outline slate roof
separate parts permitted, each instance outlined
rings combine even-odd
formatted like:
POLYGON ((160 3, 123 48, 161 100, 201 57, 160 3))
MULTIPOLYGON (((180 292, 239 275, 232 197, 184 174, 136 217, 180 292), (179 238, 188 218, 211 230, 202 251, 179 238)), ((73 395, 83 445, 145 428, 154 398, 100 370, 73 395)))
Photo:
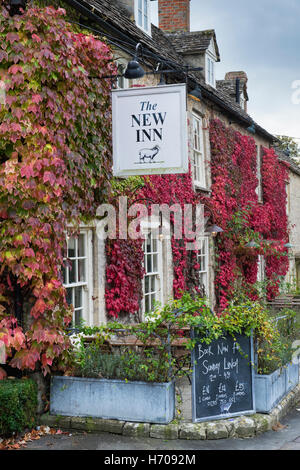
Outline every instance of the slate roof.
MULTIPOLYGON (((88 11, 97 16, 100 21, 98 29, 103 30, 100 23, 104 21, 116 31, 119 31, 127 37, 128 42, 133 41, 132 51, 134 51, 134 44, 140 42, 149 51, 158 56, 157 61, 161 58, 175 62, 180 66, 185 64, 184 57, 174 46, 173 42, 170 38, 170 34, 165 33, 152 24, 152 37, 143 32, 123 11, 107 0, 63 0, 68 4, 79 11, 84 14, 83 10, 88 11)), ((189 77, 199 83, 201 86, 203 97, 217 104, 226 113, 235 118, 248 127, 254 122, 257 132, 272 142, 277 139, 256 123, 252 119, 238 104, 233 102, 228 94, 223 90, 218 90, 205 83, 201 73, 193 73, 189 72, 189 77)), ((186 33, 189 40, 200 41, 199 31, 194 33, 186 33)), ((207 38, 215 33, 213 30, 209 30, 211 34, 207 34, 207 38)))
POLYGON ((209 46, 212 39, 213 39, 217 57, 217 61, 220 62, 220 55, 215 32, 214 30, 204 30, 204 31, 172 33, 165 33, 175 48, 176 52, 182 54, 205 53, 209 46))

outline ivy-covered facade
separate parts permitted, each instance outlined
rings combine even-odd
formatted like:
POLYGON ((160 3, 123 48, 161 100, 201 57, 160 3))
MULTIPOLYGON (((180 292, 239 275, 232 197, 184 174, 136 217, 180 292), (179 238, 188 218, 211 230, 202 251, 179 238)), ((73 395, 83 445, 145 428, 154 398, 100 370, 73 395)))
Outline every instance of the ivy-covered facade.
MULTIPOLYGON (((246 111, 247 81, 244 73, 230 73, 221 84, 215 81, 215 71, 220 55, 214 31, 189 33, 187 21, 171 32, 172 16, 164 31, 140 19, 135 0, 125 2, 98 0, 81 2, 65 1, 66 11, 49 6, 51 2, 37 2, 38 6, 29 5, 24 14, 11 17, 1 0, 0 70, 6 93, 5 102, 0 109, 1 198, 0 340, 5 343, 13 367, 32 370, 39 361, 45 374, 51 366, 60 367, 68 355, 68 342, 62 333, 63 327, 83 320, 90 325, 101 324, 112 318, 137 322, 159 302, 163 304, 171 298, 180 298, 185 291, 207 297, 213 310, 220 313, 237 292, 254 299, 259 295, 256 282, 266 280, 266 293, 269 300, 278 294, 279 283, 289 269, 287 244, 289 240, 286 188, 289 180, 288 163, 279 158, 273 148, 275 138, 253 121, 246 111), (183 82, 184 65, 203 66, 204 73, 187 74, 187 106, 189 173, 180 175, 152 176, 121 180, 112 177, 111 143, 111 87, 151 86, 159 84, 160 76, 152 73, 138 80, 100 79, 123 71, 135 50, 137 42, 143 45, 143 66, 149 73, 161 63, 177 71, 165 77, 168 84, 183 82), (102 203, 117 205, 119 196, 127 196, 129 203, 140 200, 169 205, 204 204, 207 225, 216 224, 223 230, 215 239, 207 232, 196 252, 187 250, 187 239, 176 240, 171 224, 170 237, 154 237, 151 225, 142 226, 146 240, 105 240, 102 235, 96 208, 102 203), (195 99, 191 94, 196 84, 201 88, 202 98, 195 99)), ((189 0, 181 4, 188 7, 189 0)))
MULTIPOLYGON (((87 262, 93 272, 89 293, 95 300, 88 304, 90 315, 82 314, 86 321, 93 323, 104 322, 111 318, 138 321, 158 302, 163 303, 172 297, 179 298, 184 290, 207 296, 214 311, 221 311, 236 294, 245 294, 255 300, 263 288, 269 300, 278 294, 279 284, 288 271, 288 250, 285 246, 289 241, 289 229, 286 211, 287 201, 286 185, 289 179, 289 165, 277 156, 273 148, 275 138, 251 119, 247 112, 247 75, 243 72, 229 72, 223 81, 215 81, 215 69, 220 59, 220 52, 214 31, 189 32, 187 23, 177 27, 170 17, 165 30, 154 27, 145 29, 138 24, 134 0, 126 2, 125 11, 120 11, 124 5, 98 0, 92 16, 87 15, 86 21, 94 30, 111 33, 115 41, 114 53, 119 72, 124 71, 131 56, 121 45, 125 29, 129 41, 140 42, 146 51, 152 51, 142 66, 148 71, 157 64, 158 56, 166 61, 204 67, 203 74, 193 76, 194 81, 188 81, 188 92, 193 89, 197 79, 202 91, 202 100, 195 100, 188 94, 187 111, 190 172, 185 175, 176 175, 144 177, 138 182, 139 190, 124 186, 114 192, 111 202, 119 195, 127 195, 129 200, 150 200, 158 204, 205 204, 208 225, 214 223, 224 230, 215 238, 207 233, 200 250, 188 253, 185 240, 165 239, 152 240, 151 229, 147 226, 145 243, 128 240, 98 241, 95 227, 90 227, 90 233, 99 256, 87 262), (247 246, 252 241, 256 247, 247 246)), ((114 86, 122 87, 158 85, 160 77, 156 75, 147 75, 139 80, 119 80, 114 86)), ((182 77, 166 74, 167 83, 182 82, 182 77)), ((166 11, 162 2, 160 8, 166 24, 166 11)), ((88 0, 84 5, 87 13, 90 6, 88 0)))

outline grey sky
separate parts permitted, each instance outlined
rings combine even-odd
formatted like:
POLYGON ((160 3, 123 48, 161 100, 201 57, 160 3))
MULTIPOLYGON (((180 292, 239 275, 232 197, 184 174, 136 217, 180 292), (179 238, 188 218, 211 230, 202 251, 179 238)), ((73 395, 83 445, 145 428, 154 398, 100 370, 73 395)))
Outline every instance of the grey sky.
MULTIPOLYGON (((236 70, 243 70, 247 72, 249 80, 249 114, 261 125, 274 134, 278 133, 293 136, 300 138, 300 104, 293 104, 292 98, 296 91, 291 88, 294 81, 300 81, 299 47, 300 43, 300 0, 255 0, 251 2, 244 0, 191 0, 191 30, 215 29, 221 56, 221 63, 217 64, 217 79, 223 79, 226 72, 236 70)), ((157 2, 151 2, 153 10, 153 22, 157 25, 157 2)))

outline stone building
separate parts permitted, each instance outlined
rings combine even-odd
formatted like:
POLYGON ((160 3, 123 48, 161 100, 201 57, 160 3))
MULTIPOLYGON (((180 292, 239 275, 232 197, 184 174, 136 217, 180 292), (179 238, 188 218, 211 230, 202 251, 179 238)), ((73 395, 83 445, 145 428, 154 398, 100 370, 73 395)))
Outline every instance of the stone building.
MULTIPOLYGON (((271 148, 276 141, 275 137, 256 123, 247 113, 247 103, 249 99, 255 99, 248 96, 247 87, 248 78, 246 72, 228 72, 223 80, 216 80, 216 71, 221 58, 215 30, 190 31, 190 0, 158 0, 159 28, 150 23, 150 0, 86 0, 79 2, 75 0, 65 0, 70 16, 74 13, 79 23, 86 25, 96 34, 105 38, 112 45, 119 74, 123 73, 132 57, 138 43, 142 44, 142 54, 140 59, 144 69, 149 72, 161 68, 174 69, 174 74, 167 74, 163 77, 167 84, 187 81, 188 95, 187 108, 189 157, 192 165, 194 191, 209 195, 211 191, 210 156, 209 123, 211 119, 217 118, 243 134, 254 138, 257 146, 257 160, 258 198, 262 203, 262 195, 260 169, 262 147, 271 148), (201 99, 195 100, 191 93, 197 86, 201 89, 201 99), (186 66, 204 68, 201 72, 187 70, 186 66)), ((68 239, 68 255, 72 260, 74 271, 66 269, 65 278, 69 302, 75 306, 75 320, 82 318, 89 324, 98 324, 107 321, 105 298, 106 277, 105 272, 106 261, 104 241, 97 237, 96 224, 82 227, 79 239, 68 239)), ((146 267, 146 275, 143 284, 144 306, 146 297, 163 302, 173 296, 172 253, 170 243, 163 240, 158 246, 151 245, 151 255, 155 262, 156 268, 146 267)), ((205 286, 206 294, 213 308, 215 304, 214 275, 214 241, 207 233, 200 255, 199 281, 205 286)), ((142 78, 130 81, 123 77, 118 78, 117 86, 123 88, 139 85, 158 85, 161 78, 159 74, 149 74, 142 78)), ((295 196, 300 188, 299 170, 293 169, 289 189, 290 198, 289 209, 291 214, 297 213, 297 205, 295 196)), ((299 232, 293 230, 292 238, 299 251, 294 253, 295 257, 300 256, 300 245, 299 232)), ((263 260, 259 259, 259 279, 263 278, 263 260)), ((300 258, 298 267, 300 277, 300 258)))

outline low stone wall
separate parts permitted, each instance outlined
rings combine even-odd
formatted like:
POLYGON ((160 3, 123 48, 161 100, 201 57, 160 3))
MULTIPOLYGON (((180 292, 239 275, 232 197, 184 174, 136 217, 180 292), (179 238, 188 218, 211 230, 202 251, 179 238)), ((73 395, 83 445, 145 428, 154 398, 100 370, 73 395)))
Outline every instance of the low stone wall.
POLYGON ((95 418, 70 417, 62 416, 54 416, 47 414, 41 416, 40 424, 58 428, 90 432, 106 432, 134 437, 143 437, 172 440, 176 439, 195 440, 213 440, 231 438, 250 438, 272 429, 300 400, 300 385, 298 385, 274 408, 270 414, 259 414, 203 423, 194 423, 182 421, 175 421, 168 425, 161 425, 145 423, 136 423, 95 418))

